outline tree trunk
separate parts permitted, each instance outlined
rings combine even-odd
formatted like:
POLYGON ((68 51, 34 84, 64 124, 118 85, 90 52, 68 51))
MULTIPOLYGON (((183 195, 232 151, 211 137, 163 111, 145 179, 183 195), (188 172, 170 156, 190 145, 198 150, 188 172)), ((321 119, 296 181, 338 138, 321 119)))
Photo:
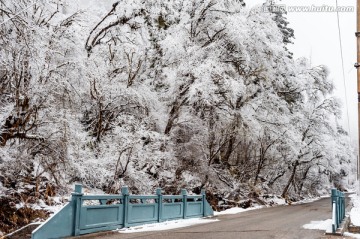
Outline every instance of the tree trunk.
POLYGON ((282 196, 284 199, 286 195, 290 186, 293 181, 295 176, 296 170, 299 164, 299 162, 300 161, 296 160, 292 170, 292 173, 283 191, 281 196, 282 196))
POLYGON ((167 135, 169 134, 173 126, 174 121, 178 118, 178 107, 177 107, 174 105, 171 110, 170 113, 170 114, 165 130, 164 134, 165 133, 167 135))
POLYGON ((226 165, 230 164, 228 163, 230 162, 228 162, 231 155, 233 151, 233 146, 235 142, 236 137, 233 133, 230 137, 227 148, 225 154, 222 158, 223 163, 226 165))
POLYGON ((303 174, 303 178, 302 176, 301 182, 299 186, 299 196, 301 192, 304 184, 304 180, 307 178, 307 174, 309 173, 311 166, 312 165, 308 166, 303 174))
MULTIPOLYGON (((258 163, 255 177, 254 182, 254 187, 257 183, 258 177, 262 168, 264 160, 262 153, 263 152, 260 152, 260 155, 258 163)), ((259 150, 261 151, 263 150, 259 150)))

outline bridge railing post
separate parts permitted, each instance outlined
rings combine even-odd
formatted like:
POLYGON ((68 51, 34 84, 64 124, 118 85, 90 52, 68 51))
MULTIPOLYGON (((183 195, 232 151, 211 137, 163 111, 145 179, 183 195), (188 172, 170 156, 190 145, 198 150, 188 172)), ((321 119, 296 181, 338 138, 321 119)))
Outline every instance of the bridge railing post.
POLYGON ((345 195, 342 191, 341 193, 341 219, 342 221, 345 217, 345 195))
POLYGON ((334 234, 337 228, 338 228, 342 221, 345 217, 345 194, 339 190, 333 189, 331 191, 332 215, 332 231, 334 234))
POLYGON ((82 190, 82 186, 81 184, 77 184, 76 183, 74 192, 71 194, 71 198, 72 204, 74 208, 74 223, 74 236, 76 236, 80 235, 80 222, 81 216, 80 211, 81 213, 81 207, 82 203, 81 198, 83 195, 82 190))
POLYGON ((161 222, 162 220, 162 209, 163 199, 162 192, 161 188, 157 188, 156 190, 156 194, 158 197, 158 222, 161 222))
POLYGON ((128 209, 129 199, 129 192, 128 187, 122 187, 121 190, 121 192, 123 196, 123 223, 124 227, 128 227, 128 213, 129 207, 128 209))
POLYGON ((203 187, 203 189, 201 189, 202 201, 202 207, 203 213, 203 217, 205 217, 206 213, 206 202, 205 204, 206 200, 206 191, 203 187))
POLYGON ((336 228, 338 227, 339 219, 339 203, 338 196, 338 192, 339 191, 335 190, 335 197, 336 213, 336 228))
POLYGON ((181 189, 181 193, 183 197, 183 218, 185 219, 187 215, 187 193, 186 189, 181 189))
POLYGON ((336 189, 332 189, 331 192, 331 196, 332 212, 332 233, 336 233, 335 232, 337 228, 337 202, 336 198, 337 194, 336 189))
POLYGON ((339 224, 340 224, 343 218, 343 193, 341 192, 339 192, 339 208, 340 206, 339 215, 339 224))

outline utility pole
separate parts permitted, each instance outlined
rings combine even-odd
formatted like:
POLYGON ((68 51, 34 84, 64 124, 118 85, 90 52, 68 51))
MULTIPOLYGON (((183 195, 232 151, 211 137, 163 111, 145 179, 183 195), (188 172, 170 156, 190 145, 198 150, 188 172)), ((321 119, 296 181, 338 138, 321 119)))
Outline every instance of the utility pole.
POLYGON ((357 69, 357 82, 358 102, 358 138, 359 142, 358 143, 358 147, 359 153, 357 167, 358 165, 357 172, 357 176, 358 182, 360 179, 360 174, 359 170, 360 162, 359 163, 360 157, 359 158, 360 154, 360 0, 357 0, 357 30, 355 36, 356 34, 357 42, 357 62, 355 65, 355 66, 357 69))

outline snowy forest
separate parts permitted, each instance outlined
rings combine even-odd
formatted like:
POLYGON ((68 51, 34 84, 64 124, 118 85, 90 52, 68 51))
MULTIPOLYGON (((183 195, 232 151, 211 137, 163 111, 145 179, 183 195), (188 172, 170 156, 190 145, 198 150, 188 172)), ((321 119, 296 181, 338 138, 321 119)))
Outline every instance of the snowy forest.
POLYGON ((49 214, 44 207, 64 204, 75 183, 82 183, 87 191, 117 194, 121 186, 128 186, 131 194, 151 194, 160 186, 166 194, 177 194, 183 188, 196 194, 205 187, 209 201, 217 211, 229 206, 247 205, 252 202, 261 203, 263 198, 275 195, 292 201, 328 193, 331 187, 346 189, 349 185, 349 174, 356 169, 356 156, 348 135, 341 122, 342 104, 334 95, 334 82, 328 77, 330 69, 321 65, 313 66, 307 58, 296 59, 288 48, 294 39, 294 30, 289 27, 285 12, 263 11, 263 4, 249 10, 243 0, 126 0, 109 2, 77 0, 0 0, 0 231, 5 233, 39 218, 46 218, 49 214))

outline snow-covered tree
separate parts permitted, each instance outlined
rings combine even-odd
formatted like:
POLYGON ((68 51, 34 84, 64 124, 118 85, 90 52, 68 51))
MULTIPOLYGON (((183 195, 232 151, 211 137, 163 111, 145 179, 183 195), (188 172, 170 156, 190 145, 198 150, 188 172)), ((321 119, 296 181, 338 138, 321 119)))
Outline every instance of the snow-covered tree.
POLYGON ((125 1, 109 3, 94 1, 87 5, 81 0, 48 0, 37 2, 27 0, 15 1, 5 0, 0 2, 0 158, 0 186, 17 189, 27 184, 34 184, 39 198, 46 183, 57 185, 57 192, 65 192, 68 185, 80 181, 88 187, 114 193, 123 185, 128 185, 133 193, 150 193, 157 187, 163 187, 166 192, 174 193, 185 187, 199 193, 201 187, 207 187, 214 197, 236 200, 267 193, 296 196, 320 192, 331 184, 341 187, 354 157, 346 134, 337 123, 341 106, 332 95, 333 85, 324 66, 311 66, 306 59, 294 60, 286 47, 293 37, 293 31, 288 27, 285 13, 261 11, 263 5, 247 10, 242 0, 125 1))

